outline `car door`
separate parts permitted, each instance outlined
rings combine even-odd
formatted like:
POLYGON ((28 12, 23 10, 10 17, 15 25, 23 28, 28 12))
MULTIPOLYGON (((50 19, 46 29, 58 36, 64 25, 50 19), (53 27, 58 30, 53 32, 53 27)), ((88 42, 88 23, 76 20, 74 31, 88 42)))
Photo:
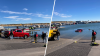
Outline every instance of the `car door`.
POLYGON ((16 30, 14 31, 13 32, 14 37, 18 37, 19 32, 18 34, 17 30, 16 30))
POLYGON ((18 37, 22 37, 22 34, 23 36, 22 30, 17 30, 18 34, 18 37))

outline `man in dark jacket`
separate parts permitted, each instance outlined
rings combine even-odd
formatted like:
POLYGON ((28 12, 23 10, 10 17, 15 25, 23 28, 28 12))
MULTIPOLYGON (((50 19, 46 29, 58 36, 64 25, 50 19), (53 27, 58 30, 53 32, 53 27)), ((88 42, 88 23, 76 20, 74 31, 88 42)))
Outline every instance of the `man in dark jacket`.
POLYGON ((95 42, 97 31, 96 33, 93 29, 92 31, 92 42, 95 42))
POLYGON ((42 32, 42 34, 43 44, 46 40, 46 33, 42 32))

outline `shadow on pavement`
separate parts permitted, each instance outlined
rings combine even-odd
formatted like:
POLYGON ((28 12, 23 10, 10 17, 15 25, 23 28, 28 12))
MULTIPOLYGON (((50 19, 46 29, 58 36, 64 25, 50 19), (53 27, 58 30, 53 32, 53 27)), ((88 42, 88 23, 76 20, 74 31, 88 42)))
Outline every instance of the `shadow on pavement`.
POLYGON ((91 43, 89 42, 78 42, 81 43, 91 43))
POLYGON ((55 40, 50 39, 47 41, 57 41, 54 39, 55 40))
POLYGON ((9 40, 9 38, 1 37, 0 38, 7 40, 9 40))

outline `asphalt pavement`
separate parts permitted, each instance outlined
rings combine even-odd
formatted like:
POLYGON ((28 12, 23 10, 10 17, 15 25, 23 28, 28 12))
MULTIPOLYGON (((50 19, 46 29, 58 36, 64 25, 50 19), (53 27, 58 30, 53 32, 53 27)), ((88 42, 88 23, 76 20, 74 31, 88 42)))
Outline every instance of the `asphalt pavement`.
MULTIPOLYGON (((100 45, 98 46, 91 46, 91 40, 87 40, 82 38, 78 39, 70 39, 60 38, 60 41, 55 40, 57 41, 49 41, 48 44, 46 54, 46 56, 99 56, 100 54, 99 55, 100 51, 100 45)), ((95 42, 100 44, 100 40, 95 40, 97 41, 95 42)))
POLYGON ((41 41, 43 40, 39 41, 39 39, 37 43, 32 43, 32 41, 31 43, 32 39, 20 39, 22 38, 18 39, 20 38, 14 38, 13 40, 7 39, 9 38, 4 38, 0 37, 0 56, 44 56, 46 46, 45 48, 44 45, 46 44, 41 41))

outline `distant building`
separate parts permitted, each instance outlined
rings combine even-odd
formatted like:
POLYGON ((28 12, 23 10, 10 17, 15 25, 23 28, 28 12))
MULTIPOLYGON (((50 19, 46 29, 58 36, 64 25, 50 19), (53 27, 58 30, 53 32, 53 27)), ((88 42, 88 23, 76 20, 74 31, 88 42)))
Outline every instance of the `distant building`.
POLYGON ((81 24, 87 24, 89 22, 87 21, 76 21, 76 23, 81 24))
POLYGON ((81 23, 83 22, 81 21, 76 21, 76 23, 80 24, 81 23))

